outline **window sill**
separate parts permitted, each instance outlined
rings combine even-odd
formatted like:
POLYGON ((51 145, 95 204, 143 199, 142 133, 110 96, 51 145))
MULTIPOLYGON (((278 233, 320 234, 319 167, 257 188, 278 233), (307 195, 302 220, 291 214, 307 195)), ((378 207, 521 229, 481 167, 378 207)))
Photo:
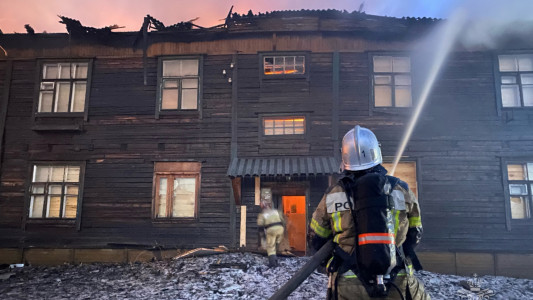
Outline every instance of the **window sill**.
POLYGON ((304 134, 287 134, 283 135, 263 135, 261 136, 261 140, 266 141, 270 141, 285 140, 285 139, 290 140, 306 140, 306 135, 304 134))
POLYGON ((153 219, 152 217, 152 224, 156 225, 159 224, 178 224, 195 223, 199 221, 199 219, 197 218, 163 218, 153 219))
POLYGON ((35 124, 30 128, 34 131, 75 131, 79 132, 83 131, 83 125, 81 124, 67 124, 63 125, 59 124, 35 124))
POLYGON ((196 117, 200 118, 200 111, 198 110, 170 110, 166 111, 159 111, 158 113, 159 117, 173 116, 177 116, 196 117))
POLYGON ((77 113, 75 114, 66 114, 63 113, 59 114, 36 114, 31 129, 35 131, 83 131, 84 118, 84 114, 77 113))
POLYGON ((414 107, 374 107, 370 110, 374 113, 384 114, 389 115, 409 115, 413 113, 414 107))
POLYGON ((518 107, 501 107, 502 111, 514 111, 529 110, 533 110, 533 106, 520 106, 518 107))
POLYGON ((83 112, 67 113, 69 112, 51 113, 47 113, 35 113, 35 117, 38 118, 83 118, 85 115, 85 113, 83 112))
POLYGON ((308 74, 302 74, 292 75, 288 74, 272 75, 268 75, 262 74, 261 77, 262 80, 277 80, 296 79, 308 79, 308 74))
POLYGON ((26 225, 39 227, 45 225, 43 226, 50 227, 69 227, 74 228, 76 225, 76 219, 32 219, 28 218, 26 221, 26 225))

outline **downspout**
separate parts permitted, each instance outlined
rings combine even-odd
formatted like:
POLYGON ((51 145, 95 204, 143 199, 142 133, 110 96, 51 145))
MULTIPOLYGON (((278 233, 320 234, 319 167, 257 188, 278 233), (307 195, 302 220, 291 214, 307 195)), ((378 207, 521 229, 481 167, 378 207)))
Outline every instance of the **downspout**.
MULTIPOLYGON (((232 69, 231 76, 232 93, 231 102, 231 131, 230 154, 230 163, 236 159, 237 159, 237 96, 238 98, 237 89, 238 78, 237 69, 237 64, 238 54, 236 53, 232 55, 232 60, 230 68, 232 69)), ((240 191, 240 186, 241 180, 237 180, 237 178, 231 178, 230 196, 229 203, 230 214, 229 231, 231 239, 231 248, 235 247, 237 242, 236 219, 236 196, 240 197, 240 193, 234 193, 234 186, 238 181, 239 185, 238 187, 240 191)))

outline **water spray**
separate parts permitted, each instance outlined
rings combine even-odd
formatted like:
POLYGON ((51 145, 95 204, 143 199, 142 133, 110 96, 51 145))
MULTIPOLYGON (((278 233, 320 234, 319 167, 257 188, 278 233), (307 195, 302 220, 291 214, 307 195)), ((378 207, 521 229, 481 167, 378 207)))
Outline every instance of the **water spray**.
POLYGON ((390 175, 393 176, 397 166, 401 158, 424 106, 438 74, 443 64, 451 50, 456 40, 466 21, 466 14, 462 9, 458 9, 446 22, 442 30, 442 38, 437 45, 435 56, 431 65, 427 79, 412 117, 409 122, 402 140, 395 157, 390 175))

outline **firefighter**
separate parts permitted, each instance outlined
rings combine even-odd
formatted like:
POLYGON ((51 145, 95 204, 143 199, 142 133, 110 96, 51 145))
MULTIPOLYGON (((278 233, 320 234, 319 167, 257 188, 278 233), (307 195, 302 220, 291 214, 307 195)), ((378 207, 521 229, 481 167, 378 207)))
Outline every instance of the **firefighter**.
POLYGON ((257 222, 260 238, 263 238, 266 234, 266 247, 268 258, 269 263, 269 267, 277 267, 278 265, 276 252, 278 246, 281 242, 283 238, 284 234, 284 219, 278 210, 272 208, 271 202, 261 200, 260 204, 262 211, 258 216, 257 222))
POLYGON ((344 137, 342 143, 342 152, 341 177, 338 182, 328 188, 312 216, 310 242, 313 248, 317 250, 331 238, 335 244, 335 248, 326 266, 329 275, 327 299, 371 299, 376 296, 385 299, 431 299, 425 291, 423 285, 413 274, 413 261, 417 270, 421 268, 413 249, 420 241, 422 230, 419 205, 415 195, 403 181, 391 176, 384 176, 388 171, 381 165, 382 161, 381 151, 377 139, 371 130, 356 125, 344 137), (364 204, 378 198, 365 200, 363 194, 376 192, 386 195, 383 199, 390 199, 386 207, 379 214, 368 218, 364 214, 367 210, 358 208, 373 206, 364 204), (364 268, 377 260, 382 260, 391 266, 383 278, 387 283, 380 283, 380 277, 369 278, 373 268, 364 268), (386 229, 383 233, 360 233, 364 228, 382 216, 389 216, 382 221, 386 229), (383 247, 377 250, 365 253, 365 247, 383 247), (366 258, 362 259, 363 255, 371 255, 370 259, 366 258))

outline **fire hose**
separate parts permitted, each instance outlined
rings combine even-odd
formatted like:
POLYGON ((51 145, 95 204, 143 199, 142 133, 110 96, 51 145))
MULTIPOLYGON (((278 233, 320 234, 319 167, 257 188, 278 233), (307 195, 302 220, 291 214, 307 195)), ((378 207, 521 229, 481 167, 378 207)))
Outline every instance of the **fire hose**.
POLYGON ((306 264, 288 281, 275 293, 268 300, 280 300, 285 299, 307 278, 320 264, 324 260, 330 255, 334 248, 334 244, 332 240, 330 240, 320 248, 318 252, 314 254, 306 264))

